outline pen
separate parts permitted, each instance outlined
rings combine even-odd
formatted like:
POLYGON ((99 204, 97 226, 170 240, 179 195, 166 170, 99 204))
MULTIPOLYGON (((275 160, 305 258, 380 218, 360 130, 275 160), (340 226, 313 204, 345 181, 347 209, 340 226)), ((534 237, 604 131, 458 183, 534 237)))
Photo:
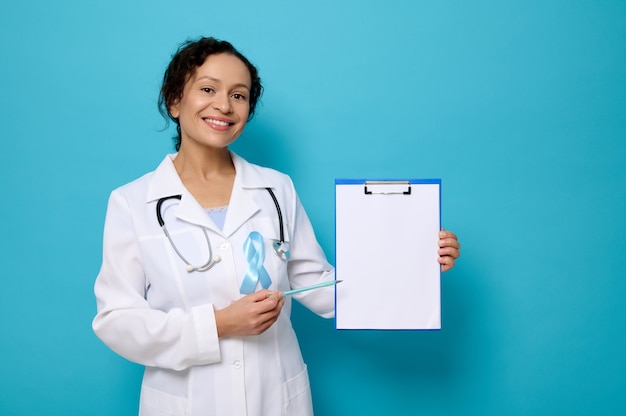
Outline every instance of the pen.
POLYGON ((324 282, 322 283, 296 289, 291 290, 283 292, 283 297, 295 294, 301 292, 319 288, 330 286, 340 283, 343 280, 334 280, 332 281, 324 282))

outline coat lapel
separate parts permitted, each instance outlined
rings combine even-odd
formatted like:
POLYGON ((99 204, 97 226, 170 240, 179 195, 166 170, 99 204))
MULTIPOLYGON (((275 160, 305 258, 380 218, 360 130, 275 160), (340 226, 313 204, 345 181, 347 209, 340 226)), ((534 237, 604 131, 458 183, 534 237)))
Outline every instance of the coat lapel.
POLYGON ((231 152, 231 156, 236 170, 236 174, 226 220, 223 231, 226 236, 229 236, 235 232, 260 209, 259 205, 253 199, 251 190, 261 189, 269 186, 265 179, 255 167, 238 156, 231 152))
POLYGON ((231 152, 231 156, 236 170, 236 175, 223 231, 219 231, 192 195, 186 189, 177 173, 173 164, 174 155, 167 155, 155 171, 150 183, 147 195, 146 202, 150 203, 162 198, 174 195, 181 195, 181 200, 176 212, 177 218, 190 223, 211 229, 228 237, 234 233, 260 209, 259 205, 253 199, 251 190, 263 189, 271 186, 257 168, 235 154, 231 152))
POLYGON ((181 199, 175 212, 176 217, 186 222, 215 230, 219 232, 213 223, 196 200, 188 191, 183 184, 178 175, 173 164, 174 155, 168 155, 155 170, 149 186, 146 202, 149 203, 165 197, 176 195, 181 195, 181 199))

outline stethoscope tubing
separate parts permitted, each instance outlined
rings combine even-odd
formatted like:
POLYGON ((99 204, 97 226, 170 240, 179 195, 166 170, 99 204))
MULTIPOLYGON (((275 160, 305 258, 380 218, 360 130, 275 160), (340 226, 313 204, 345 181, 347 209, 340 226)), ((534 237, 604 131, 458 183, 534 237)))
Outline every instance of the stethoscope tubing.
POLYGON ((271 188, 267 187, 266 189, 269 193, 273 200, 276 208, 279 221, 280 239, 280 244, 284 244, 285 240, 284 239, 284 231, 283 218, 280 206, 276 197, 274 193, 271 188))
MULTIPOLYGON (((204 264, 200 266, 194 266, 184 257, 175 244, 168 231, 162 216, 162 206, 165 201, 172 199, 182 200, 182 195, 173 195, 161 198, 157 201, 156 208, 156 212, 157 220, 160 226, 175 252, 186 265, 187 272, 198 271, 204 271, 208 270, 221 260, 217 255, 214 259, 210 239, 207 230, 203 227, 201 227, 205 236, 209 252, 209 260, 204 264)), ((271 188, 267 187, 266 189, 269 193, 276 207, 279 223, 280 240, 273 243, 273 247, 276 254, 281 258, 288 260, 290 255, 288 246, 284 239, 284 226, 282 212, 278 201, 274 193, 271 188)))
POLYGON ((162 203, 170 199, 176 199, 181 200, 182 196, 180 195, 173 195, 159 199, 157 203, 157 219, 163 231, 177 255, 181 258, 186 265, 187 272, 196 271, 204 271, 208 270, 221 260, 213 257, 212 248, 208 234, 204 226, 202 229, 206 239, 209 252, 209 260, 204 265, 198 266, 193 266, 182 254, 174 243, 168 231, 161 214, 162 203))

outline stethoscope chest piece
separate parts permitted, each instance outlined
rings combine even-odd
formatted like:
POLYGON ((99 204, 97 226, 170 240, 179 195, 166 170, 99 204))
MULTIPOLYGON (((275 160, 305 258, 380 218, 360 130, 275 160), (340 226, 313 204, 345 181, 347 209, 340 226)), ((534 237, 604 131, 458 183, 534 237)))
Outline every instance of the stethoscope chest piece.
POLYGON ((274 240, 273 243, 273 247, 274 251, 278 256, 280 258, 284 260, 289 260, 290 255, 289 244, 289 243, 284 241, 274 240))

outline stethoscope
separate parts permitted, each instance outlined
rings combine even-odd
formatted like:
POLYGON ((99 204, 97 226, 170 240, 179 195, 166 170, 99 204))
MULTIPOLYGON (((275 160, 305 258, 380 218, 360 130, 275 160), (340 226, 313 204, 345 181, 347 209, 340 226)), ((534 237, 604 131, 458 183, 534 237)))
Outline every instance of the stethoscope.
MULTIPOLYGON (((161 213, 162 205, 166 200, 173 199, 181 200, 182 195, 174 195, 161 198, 157 201, 156 210, 156 214, 158 222, 168 240, 176 253, 186 265, 187 272, 200 271, 206 271, 210 269, 222 259, 218 254, 214 258, 209 236, 205 228, 202 226, 209 252, 209 258, 207 262, 199 266, 193 266, 181 253, 173 241, 166 227, 161 213)), ((274 240, 272 245, 275 253, 283 260, 288 260, 290 256, 289 243, 284 240, 284 227, 282 213, 277 199, 271 188, 265 188, 271 196, 274 202, 278 216, 280 231, 280 240, 274 240)))

